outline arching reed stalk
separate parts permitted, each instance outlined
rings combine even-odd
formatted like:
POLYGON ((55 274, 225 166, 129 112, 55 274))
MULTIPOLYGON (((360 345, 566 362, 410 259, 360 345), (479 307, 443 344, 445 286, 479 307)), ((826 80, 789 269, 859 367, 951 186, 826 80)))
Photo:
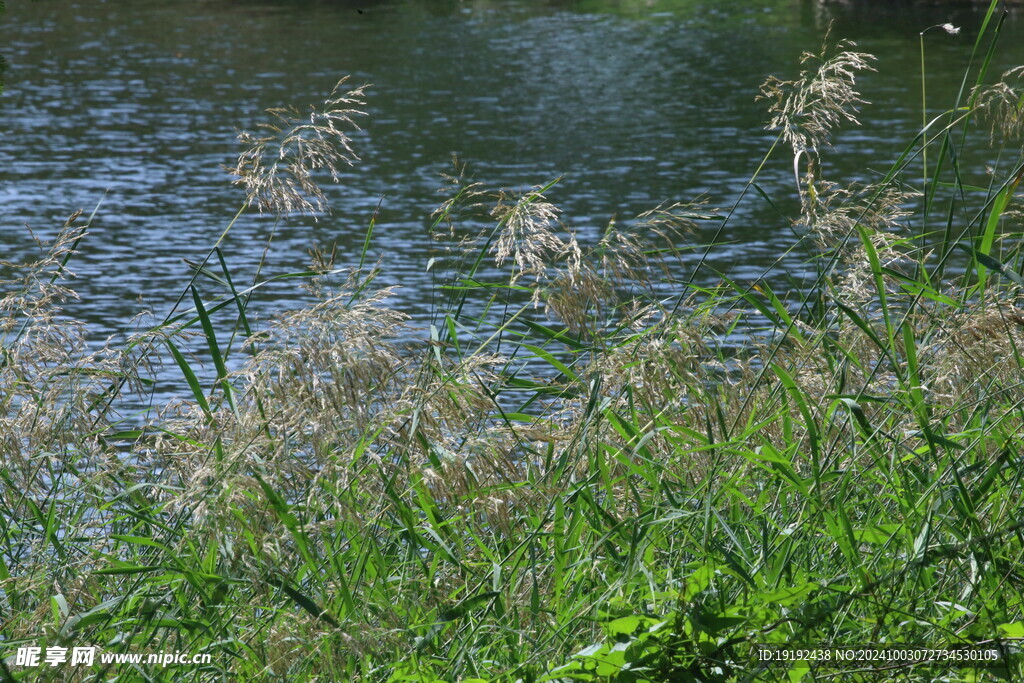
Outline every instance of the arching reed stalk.
POLYGON ((922 184, 922 192, 927 192, 928 174, 927 152, 928 138, 927 140, 928 121, 927 96, 926 98, 925 49, 924 38, 925 34, 934 29, 940 29, 951 35, 957 35, 961 29, 950 23, 945 23, 940 25, 932 25, 919 33, 921 65, 921 87, 922 109, 922 163, 923 167, 922 184))

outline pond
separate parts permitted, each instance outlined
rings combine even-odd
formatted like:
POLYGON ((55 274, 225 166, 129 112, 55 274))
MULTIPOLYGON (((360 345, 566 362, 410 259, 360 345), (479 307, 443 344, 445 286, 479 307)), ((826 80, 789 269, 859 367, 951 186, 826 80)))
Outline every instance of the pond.
MULTIPOLYGON (((215 0, 189 4, 141 1, 9 3, 0 23, 9 70, 0 109, 5 131, 0 146, 2 260, 30 258, 38 249, 25 226, 48 238, 74 209, 98 210, 80 254, 71 262, 81 300, 67 304, 68 313, 88 322, 97 339, 127 332, 133 315, 146 308, 162 318, 190 275, 184 259, 201 259, 239 209, 244 197, 225 170, 241 151, 235 135, 264 121, 266 107, 319 103, 341 75, 371 86, 354 147, 362 159, 327 190, 334 212, 317 220, 293 217, 280 223, 250 211, 232 228, 224 247, 237 281, 305 268, 311 244, 339 245, 339 266, 356 262, 369 219, 379 205, 372 258, 383 258, 382 283, 403 286, 395 303, 418 319, 427 318, 427 227, 454 154, 471 177, 489 186, 525 189, 565 175, 547 197, 563 210, 562 219, 585 240, 599 234, 613 216, 624 221, 659 204, 703 197, 713 206, 732 206, 775 137, 764 129, 767 105, 754 99, 766 76, 796 77, 800 52, 818 49, 828 29, 878 57, 877 70, 858 80, 866 101, 860 127, 848 126, 825 155, 829 178, 867 182, 886 171, 921 126, 920 30, 949 21, 963 29, 958 36, 935 30, 926 35, 929 107, 934 115, 953 103, 984 11, 975 6, 937 7, 885 2, 830 8, 798 0, 701 1, 692 0, 365 0, 251 2, 215 0)), ((709 265, 740 280, 756 277, 795 241, 791 226, 757 194, 751 191, 709 256, 709 265)), ((792 157, 784 151, 759 176, 759 186, 784 207, 793 207, 792 157)), ((1024 60, 1024 30, 1019 16, 1009 16, 994 74, 1024 60)), ((292 285, 274 285, 262 292, 258 316, 296 304, 302 294, 292 285)), ((964 165, 967 173, 983 177, 985 164, 964 165)), ((796 256, 780 273, 800 273, 796 256)))

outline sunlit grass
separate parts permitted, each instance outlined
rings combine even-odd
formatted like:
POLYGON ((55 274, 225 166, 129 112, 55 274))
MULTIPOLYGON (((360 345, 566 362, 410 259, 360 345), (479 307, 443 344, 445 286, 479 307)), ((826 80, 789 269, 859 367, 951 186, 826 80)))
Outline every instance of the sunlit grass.
MULTIPOLYGON (((930 125, 929 181, 918 195, 920 137, 877 186, 851 189, 822 176, 820 156, 833 125, 869 115, 854 86, 868 58, 840 47, 814 56, 799 79, 765 84, 782 150, 792 153, 802 208, 793 218, 820 278, 804 292, 783 297, 765 280, 709 286, 696 228, 733 218, 697 203, 662 206, 634 221, 611 225, 587 245, 558 221, 552 182, 519 195, 490 191, 456 172, 431 228, 432 320, 425 330, 391 307, 366 256, 375 234, 346 268, 325 252, 299 277, 317 301, 254 330, 248 312, 250 289, 234 284, 228 260, 215 248, 182 290, 182 310, 121 346, 87 354, 81 325, 58 315, 83 225, 72 219, 38 262, 10 272, 0 302, 0 534, 1 677, 29 680, 623 681, 870 680, 876 671, 809 662, 766 665, 755 656, 757 644, 956 647, 975 645, 1000 652, 1001 666, 892 666, 884 676, 923 681, 1021 677, 1024 427, 1022 277, 1014 202, 1024 165, 1015 136, 1022 93, 1013 78, 975 92, 930 125), (206 665, 17 666, 17 648, 88 646, 111 652, 211 654, 206 665), (983 194, 963 186, 951 160, 964 137, 993 133, 1011 163, 983 194), (161 359, 180 376, 179 399, 139 419, 121 420, 112 407, 119 392, 145 393, 146 364, 161 359)), ((247 201, 276 211, 320 206, 323 195, 302 196, 318 158, 294 154, 296 184, 253 183, 247 201)), ((348 109, 309 126, 351 125, 348 109)), ((341 129, 316 140, 343 139, 342 162, 355 158, 341 129)), ((249 136, 263 160, 274 140, 249 136)))

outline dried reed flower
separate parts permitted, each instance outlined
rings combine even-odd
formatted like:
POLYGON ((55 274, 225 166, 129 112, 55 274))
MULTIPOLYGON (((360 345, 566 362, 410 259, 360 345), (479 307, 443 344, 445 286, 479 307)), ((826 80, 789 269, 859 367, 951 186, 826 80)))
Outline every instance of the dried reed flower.
MULTIPOLYGON (((0 280, 0 333, 15 327, 24 328, 23 322, 18 317, 50 319, 56 311, 55 305, 70 298, 78 298, 74 290, 60 283, 74 276, 64 265, 86 234, 86 228, 75 223, 82 213, 80 209, 70 216, 59 231, 52 243, 47 244, 36 238, 37 242, 46 254, 37 261, 23 264, 0 260, 0 272, 10 273, 9 277, 0 280)), ((11 342, 5 338, 0 339, 5 345, 11 342)))
POLYGON ((453 155, 452 159, 453 173, 442 173, 441 177, 446 182, 437 191, 447 197, 431 214, 432 224, 431 235, 435 240, 452 239, 456 236, 456 225, 464 216, 477 217, 489 215, 494 199, 484 188, 482 183, 466 179, 466 165, 453 155), (443 225, 447 230, 440 230, 443 225))
POLYGON ((989 87, 976 89, 974 94, 978 107, 991 125, 991 140, 994 145, 998 138, 1005 140, 1019 138, 1024 131, 1024 66, 1018 66, 1003 73, 999 82, 989 87))
MULTIPOLYGON (((495 265, 499 267, 510 258, 514 261, 515 269, 511 281, 514 285, 523 275, 533 275, 537 284, 545 277, 550 266, 557 260, 564 259, 567 265, 565 271, 571 279, 579 272, 579 247, 572 237, 567 243, 557 236, 554 229, 559 211, 555 206, 546 201, 539 188, 536 188, 512 200, 502 194, 491 215, 499 221, 499 233, 497 242, 489 249, 494 256, 495 265)), ((540 289, 535 287, 533 299, 536 304, 540 299, 540 289)))
POLYGON ((280 400, 279 415, 297 431, 310 430, 311 434, 332 433, 358 436, 371 426, 374 415, 389 407, 388 398, 394 396, 398 373, 404 364, 398 348, 388 342, 403 331, 407 315, 383 307, 382 302, 393 293, 391 289, 384 289, 355 301, 351 291, 343 289, 330 298, 284 316, 258 337, 262 351, 247 364, 245 372, 251 384, 263 388, 265 401, 275 406, 280 400))
POLYGON ((968 309, 952 313, 943 310, 941 317, 932 318, 931 323, 938 326, 938 331, 920 351, 921 360, 929 367, 937 402, 942 399, 952 402, 974 394, 981 396, 994 391, 1008 389, 1018 393, 1020 370, 1018 362, 1019 350, 1024 344, 1024 310, 1013 301, 995 299, 981 310, 968 309))
MULTIPOLYGON (((0 263, 0 354, 0 459, 3 463, 7 485, 0 488, 0 510, 24 512, 27 500, 65 494, 64 488, 88 487, 124 465, 102 439, 102 432, 118 418, 100 397, 110 390, 112 376, 133 380, 134 367, 130 353, 112 350, 108 344, 90 352, 84 323, 62 315, 60 304, 77 296, 66 281, 72 276, 65 264, 85 234, 85 226, 77 225, 78 211, 61 227, 52 243, 37 241, 45 251, 39 259, 28 264, 0 263)), ((96 515, 87 523, 99 525, 103 515, 96 515)))
POLYGON ((905 207, 919 194, 892 186, 881 188, 871 185, 842 187, 832 183, 823 181, 818 184, 814 202, 807 207, 801 222, 809 229, 824 248, 833 248, 843 244, 858 224, 878 233, 892 234, 903 228, 903 221, 912 213, 905 207))
POLYGON ((495 196, 486 190, 482 184, 466 178, 466 166, 453 156, 454 172, 450 174, 442 173, 445 184, 437 190, 446 198, 432 213, 430 235, 434 243, 426 270, 434 272, 451 269, 457 270, 461 261, 474 260, 484 236, 479 226, 490 223, 490 214, 495 202, 495 196), (475 229, 463 227, 467 224, 479 224, 475 229))
POLYGON ((773 115, 767 129, 781 129, 784 141, 791 145, 797 155, 817 149, 827 142, 832 129, 844 122, 859 124, 856 114, 858 105, 866 103, 855 89, 856 71, 874 71, 869 62, 875 58, 869 54, 847 50, 856 45, 850 41, 839 41, 834 48, 836 54, 831 57, 827 36, 819 54, 803 53, 801 64, 814 64, 813 68, 803 70, 797 80, 784 81, 772 76, 763 83, 758 99, 770 100, 769 112, 773 115))
POLYGON ((636 298, 641 291, 651 298, 657 297, 657 281, 655 276, 659 271, 667 278, 672 276, 672 269, 666 256, 679 255, 681 250, 677 243, 683 235, 695 229, 694 217, 699 203, 677 203, 669 205, 662 205, 641 214, 627 227, 620 226, 613 218, 595 247, 583 251, 576 245, 568 268, 560 272, 552 281, 545 301, 549 311, 575 333, 595 338, 609 326, 635 327, 638 320, 650 318, 654 313, 636 298))
POLYGON ((312 107, 308 117, 304 117, 293 107, 267 109, 275 122, 258 125, 270 135, 260 136, 247 132, 239 133, 238 138, 246 147, 230 172, 238 178, 232 182, 245 186, 248 204, 281 216, 295 212, 313 214, 330 210, 324 191, 312 176, 315 171, 326 170, 334 182, 338 182, 340 166, 353 164, 358 158, 351 146, 350 131, 360 129, 353 117, 366 114, 355 107, 366 106, 362 98, 367 85, 340 92, 348 77, 340 80, 320 108, 312 107))

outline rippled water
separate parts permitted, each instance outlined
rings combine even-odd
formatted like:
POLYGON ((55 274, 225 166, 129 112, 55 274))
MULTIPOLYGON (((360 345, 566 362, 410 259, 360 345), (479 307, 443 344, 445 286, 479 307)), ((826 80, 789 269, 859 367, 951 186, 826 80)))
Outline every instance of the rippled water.
MULTIPOLYGON (((4 133, 0 146, 3 260, 24 259, 36 248, 24 225, 45 237, 74 209, 98 210, 91 235, 72 264, 81 299, 68 312, 90 322, 97 337, 125 332, 130 317, 146 306, 162 317, 189 277, 183 258, 201 258, 237 211, 243 195, 221 168, 235 161, 237 129, 253 129, 267 107, 321 101, 341 75, 371 84, 363 130, 353 143, 363 160, 328 191, 335 213, 319 220, 291 219, 279 225, 262 270, 265 275, 302 269, 311 244, 339 242, 342 264, 354 260, 370 216, 380 202, 374 255, 385 258, 384 283, 404 285, 398 304, 415 315, 423 315, 428 218, 453 153, 466 163, 473 178, 495 187, 527 188, 566 175, 549 196, 584 238, 598 234, 612 216, 627 219, 662 202, 705 196, 713 206, 730 206, 770 145, 764 103, 754 99, 767 75, 795 76, 801 51, 817 49, 832 18, 835 36, 855 39, 861 49, 878 55, 878 72, 860 79, 865 96, 864 126, 843 133, 827 157, 832 178, 863 181, 885 171, 920 126, 919 31, 949 20, 963 27, 961 35, 928 34, 929 99, 936 111, 952 102, 982 13, 975 8, 893 7, 888 3, 829 11, 799 0, 728 2, 593 0, 231 2, 216 0, 190 4, 138 1, 9 3, 0 23, 10 70, 0 109, 4 133)), ((754 276, 794 241, 788 224, 752 192, 710 258, 711 265, 740 279, 754 276)), ((253 277, 275 223, 250 212, 236 225, 225 246, 238 282, 253 277)), ((791 157, 781 153, 760 177, 760 185, 782 205, 793 202, 791 157)), ((997 68, 1024 61, 1021 21, 1010 17, 997 68)), ((300 293, 288 284, 266 290, 257 314, 288 306, 300 293)))

